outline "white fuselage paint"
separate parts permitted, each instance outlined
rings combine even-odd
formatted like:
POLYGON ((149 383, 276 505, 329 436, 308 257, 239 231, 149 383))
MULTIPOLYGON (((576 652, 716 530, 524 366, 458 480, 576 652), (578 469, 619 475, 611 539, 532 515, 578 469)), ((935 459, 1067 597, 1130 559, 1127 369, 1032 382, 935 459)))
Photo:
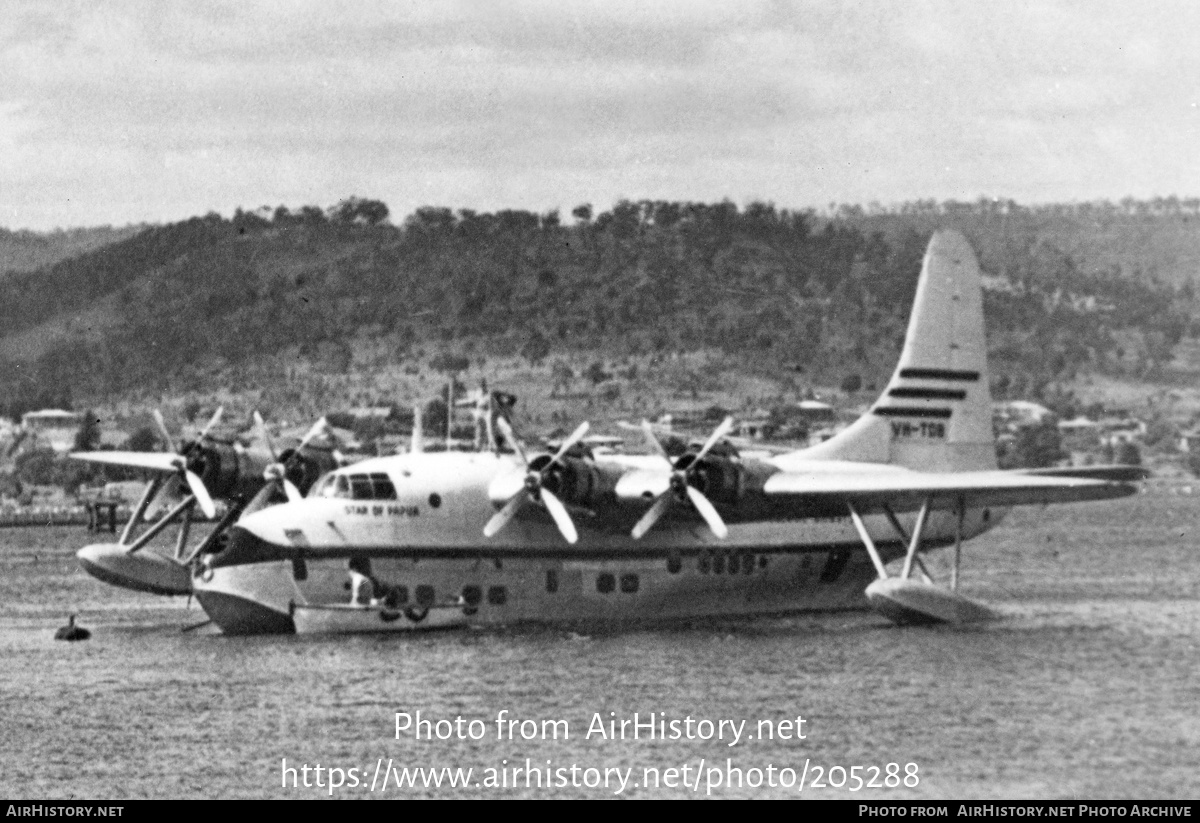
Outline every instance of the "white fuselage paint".
MULTIPOLYGON (((572 509, 580 541, 569 546, 542 509, 532 506, 491 539, 481 533, 496 508, 488 499, 487 487, 499 473, 521 470, 513 456, 487 453, 439 453, 380 458, 353 466, 355 473, 386 472, 395 487, 397 500, 313 498, 256 513, 254 533, 269 543, 298 551, 303 558, 303 573, 288 559, 198 569, 193 584, 202 604, 210 592, 290 616, 297 632, 405 631, 454 626, 526 623, 601 624, 667 621, 687 618, 866 608, 865 588, 877 575, 849 516, 729 523, 729 537, 719 541, 689 507, 680 505, 640 540, 631 540, 628 529, 646 507, 633 505, 603 517, 572 509), (368 559, 372 583, 356 585, 348 558, 368 559)), ((886 559, 903 553, 903 543, 884 515, 867 515, 864 523, 886 559)), ((951 511, 931 513, 922 543, 941 546, 954 540, 958 517, 951 511)), ((962 538, 977 536, 1000 520, 1001 511, 967 510, 962 538)), ((914 514, 898 516, 906 531, 912 532, 914 514)))

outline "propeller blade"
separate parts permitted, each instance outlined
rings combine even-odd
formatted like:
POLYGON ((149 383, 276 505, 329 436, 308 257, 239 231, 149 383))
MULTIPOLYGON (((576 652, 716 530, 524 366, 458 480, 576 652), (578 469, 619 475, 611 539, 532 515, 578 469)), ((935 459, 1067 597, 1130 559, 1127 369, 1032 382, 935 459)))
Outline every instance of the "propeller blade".
POLYGON ((571 544, 577 543, 578 535, 570 516, 563 504, 548 490, 543 488, 540 492, 541 499, 565 539, 571 544))
POLYGON ((174 454, 158 452, 108 451, 104 452, 76 452, 68 455, 73 459, 89 462, 166 472, 173 472, 179 469, 182 462, 180 457, 174 454))
POLYGON ((273 485, 268 483, 263 486, 255 495, 243 511, 241 515, 245 516, 258 511, 268 505, 274 493, 274 489, 273 485))
POLYGON ((727 528, 711 503, 701 492, 693 487, 687 486, 687 493, 692 503, 715 535, 723 540, 728 534, 727 528))
POLYGON ((671 504, 673 495, 669 490, 657 498, 651 507, 634 526, 631 535, 634 539, 640 539, 656 523, 671 504))
POLYGON ((646 440, 652 451, 660 456, 670 464, 670 457, 654 433, 652 425, 644 418, 641 422, 641 428, 644 434, 646 440))
POLYGON ((156 408, 152 411, 152 415, 166 444, 167 450, 173 452, 177 450, 172 437, 166 426, 164 418, 160 410, 156 408))
POLYGON ((301 440, 296 449, 297 452, 303 449, 315 438, 326 432, 328 425, 325 417, 321 417, 310 429, 301 440))
POLYGON ((150 502, 143 515, 143 521, 151 522, 179 503, 183 496, 183 481, 179 474, 175 473, 164 482, 150 502))
POLYGON ((185 471, 185 478, 190 489, 205 516, 210 519, 214 517, 216 512, 215 506, 201 478, 193 472, 189 471, 185 471))
POLYGON ((496 424, 501 430, 505 438, 515 451, 524 465, 528 466, 529 462, 524 451, 514 433, 511 426, 506 419, 499 415, 496 420, 496 424))
POLYGON ((558 462, 567 452, 571 448, 584 437, 589 429, 589 423, 585 421, 579 425, 575 431, 565 440, 551 461, 547 464, 547 468, 552 464, 558 462))
POLYGON ((730 416, 725 418, 723 422, 719 425, 706 442, 696 456, 693 462, 699 462, 717 442, 727 434, 734 424, 734 419, 730 416))
POLYGON ((223 414, 223 406, 219 406, 209 421, 200 432, 198 435, 197 440, 203 440, 219 422, 223 414))
POLYGON ((294 502, 303 499, 303 496, 295 485, 285 477, 286 478, 282 478, 282 484, 287 498, 289 502, 294 502))
POLYGON ((492 517, 484 527, 483 532, 485 537, 492 537, 507 525, 515 516, 518 511, 528 499, 527 493, 523 490, 512 497, 505 506, 492 517))
POLYGON ((273 462, 278 462, 278 457, 274 445, 261 414, 256 409, 253 413, 253 418, 258 435, 265 441, 273 462))

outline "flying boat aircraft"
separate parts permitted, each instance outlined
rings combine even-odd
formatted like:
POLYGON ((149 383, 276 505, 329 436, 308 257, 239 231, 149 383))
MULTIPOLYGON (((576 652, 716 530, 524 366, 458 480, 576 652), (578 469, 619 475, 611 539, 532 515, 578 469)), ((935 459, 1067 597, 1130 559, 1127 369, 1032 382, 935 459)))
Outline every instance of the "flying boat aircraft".
POLYGON ((726 418, 699 447, 669 455, 649 423, 643 427, 649 455, 594 455, 582 445, 589 426, 584 422, 552 453, 528 454, 505 419, 496 418, 497 447, 486 451, 422 453, 376 458, 328 473, 301 499, 242 515, 224 543, 203 546, 193 567, 193 590, 210 617, 227 634, 392 631, 519 623, 626 624, 691 618, 872 607, 897 622, 960 622, 987 617, 991 610, 957 592, 961 544, 995 527, 1011 506, 1105 500, 1132 494, 1144 472, 1131 466, 1001 471, 996 464, 978 263, 967 241, 955 231, 938 231, 928 244, 900 362, 882 395, 862 418, 819 445, 771 456, 744 456, 724 441, 734 422, 726 418), (952 546, 954 572, 948 586, 936 585, 925 570, 924 552, 952 546))
POLYGON ((175 443, 159 410, 152 413, 169 451, 159 452, 101 451, 71 453, 73 459, 154 472, 117 543, 91 544, 76 553, 81 567, 97 579, 121 587, 162 595, 190 594, 192 590, 190 564, 195 557, 220 543, 230 525, 243 513, 256 511, 273 502, 288 499, 297 500, 322 475, 342 464, 335 449, 316 442, 327 430, 323 419, 311 428, 297 446, 278 453, 259 413, 254 414, 258 443, 246 448, 235 440, 224 440, 213 434, 224 412, 220 407, 195 438, 175 443), (228 504, 215 526, 192 548, 187 547, 196 507, 208 521, 217 516, 216 498, 228 504), (178 525, 174 546, 169 556, 152 542, 173 523, 178 525))

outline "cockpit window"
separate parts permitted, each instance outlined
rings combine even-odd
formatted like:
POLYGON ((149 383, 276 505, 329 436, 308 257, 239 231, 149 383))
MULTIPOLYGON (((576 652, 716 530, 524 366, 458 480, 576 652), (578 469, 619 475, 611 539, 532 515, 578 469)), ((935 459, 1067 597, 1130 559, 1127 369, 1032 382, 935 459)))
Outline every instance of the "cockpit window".
POLYGON ((394 485, 386 473, 369 473, 371 474, 329 475, 317 484, 312 494, 314 496, 330 498, 342 498, 360 500, 397 500, 397 495, 394 485))
POLYGON ((323 478, 319 480, 309 492, 309 497, 335 497, 336 485, 338 477, 333 474, 326 474, 323 478))
POLYGON ((358 500, 369 500, 374 498, 371 480, 368 475, 357 474, 348 476, 352 493, 352 498, 358 500))
POLYGON ((360 500, 393 500, 397 499, 395 488, 387 474, 383 473, 373 473, 369 474, 353 474, 348 477, 353 499, 360 500))
POLYGON ((379 500, 396 500, 397 496, 395 488, 387 474, 383 473, 374 473, 370 475, 374 492, 374 499, 379 500))

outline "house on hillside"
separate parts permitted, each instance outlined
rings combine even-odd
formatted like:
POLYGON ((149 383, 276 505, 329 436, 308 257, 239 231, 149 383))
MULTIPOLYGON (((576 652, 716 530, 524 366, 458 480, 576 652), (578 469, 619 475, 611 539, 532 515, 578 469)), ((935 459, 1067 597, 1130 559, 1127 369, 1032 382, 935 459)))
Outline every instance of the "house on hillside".
POLYGON ((26 438, 26 447, 48 447, 59 453, 65 453, 72 449, 83 420, 82 413, 51 409, 28 412, 22 416, 21 425, 26 438))

